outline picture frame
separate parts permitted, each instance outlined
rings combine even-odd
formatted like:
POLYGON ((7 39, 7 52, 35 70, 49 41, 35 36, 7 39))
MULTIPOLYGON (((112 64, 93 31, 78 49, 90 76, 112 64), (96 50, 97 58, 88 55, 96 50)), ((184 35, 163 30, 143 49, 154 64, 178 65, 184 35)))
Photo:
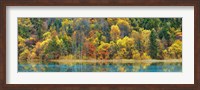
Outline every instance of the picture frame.
POLYGON ((170 90, 199 90, 200 88, 200 61, 199 52, 200 48, 199 43, 200 42, 198 38, 200 38, 199 25, 199 9, 200 1, 198 0, 149 0, 151 1, 143 0, 101 0, 103 1, 95 0, 67 0, 69 1, 63 0, 51 0, 53 1, 45 0, 41 1, 37 0, 4 0, 0 1, 0 14, 1 12, 0 19, 0 49, 0 55, 1 53, 0 60, 0 89, 3 90, 19 90, 23 89, 34 90, 66 90, 70 89, 81 90, 95 89, 112 90, 116 90, 114 89, 121 90, 127 89, 132 90, 144 90, 154 89, 161 90, 159 89, 170 90), (8 68, 6 65, 6 51, 7 47, 6 42, 6 12, 6 7, 8 6, 194 6, 194 84, 6 84, 6 68, 8 68))

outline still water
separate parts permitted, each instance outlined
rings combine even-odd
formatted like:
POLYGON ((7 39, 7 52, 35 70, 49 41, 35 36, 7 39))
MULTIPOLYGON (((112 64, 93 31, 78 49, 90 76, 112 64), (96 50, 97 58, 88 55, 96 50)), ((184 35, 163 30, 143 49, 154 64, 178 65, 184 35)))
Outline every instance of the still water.
POLYGON ((45 62, 19 62, 18 65, 18 72, 182 72, 182 62, 150 62, 146 63, 142 62, 126 63, 111 63, 113 62, 105 63, 71 63, 45 62))

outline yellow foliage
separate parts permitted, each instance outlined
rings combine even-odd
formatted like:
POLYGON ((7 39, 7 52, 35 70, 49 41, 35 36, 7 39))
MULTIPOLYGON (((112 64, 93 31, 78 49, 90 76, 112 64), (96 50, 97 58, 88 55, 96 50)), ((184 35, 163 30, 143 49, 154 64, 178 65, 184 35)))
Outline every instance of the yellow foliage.
POLYGON ((44 38, 47 39, 51 37, 51 32, 47 31, 49 32, 45 32, 43 35, 44 38))
POLYGON ((71 60, 75 59, 73 58, 75 57, 71 54, 70 54, 66 56, 61 56, 60 59, 71 60))
POLYGON ((117 25, 123 25, 128 27, 129 29, 130 27, 130 26, 128 22, 124 19, 118 19, 117 25))
POLYGON ((18 36, 18 47, 25 47, 26 46, 25 43, 25 39, 23 38, 19 35, 18 36))
POLYGON ((58 36, 55 37, 56 41, 56 44, 60 46, 63 44, 63 40, 58 38, 58 36))
POLYGON ((150 60, 151 58, 147 53, 143 53, 141 57, 141 60, 150 60))
POLYGON ((105 42, 106 42, 106 37, 104 36, 102 36, 102 41, 105 42))
POLYGON ((118 72, 126 72, 126 69, 122 66, 120 66, 118 70, 120 71, 118 72))
POLYGON ((18 36, 18 42, 20 42, 20 43, 25 41, 24 37, 23 39, 19 34, 18 36))
POLYGON ((178 59, 182 58, 182 42, 180 40, 176 40, 169 48, 162 51, 162 52, 164 59, 178 59))
POLYGON ((116 40, 120 38, 120 30, 118 26, 116 25, 112 25, 111 27, 110 36, 111 34, 111 39, 115 41, 116 40))
POLYGON ((182 32, 178 32, 177 31, 176 36, 182 37, 182 32))
POLYGON ((72 41, 72 38, 65 33, 64 32, 63 41, 65 40, 70 41, 72 41))
POLYGON ((19 59, 34 59, 38 58, 37 55, 44 59, 49 58, 59 58, 60 56, 69 59, 90 59, 90 55, 94 60, 94 58, 111 59, 126 59, 145 60, 149 60, 152 58, 148 55, 150 50, 156 55, 151 55, 153 59, 161 59, 165 58, 174 59, 182 58, 182 29, 179 24, 175 25, 170 25, 171 24, 176 24, 175 22, 171 22, 171 19, 167 20, 167 22, 163 22, 167 25, 160 25, 160 19, 159 22, 153 20, 147 19, 123 18, 100 18, 102 19, 94 18, 66 18, 53 20, 51 19, 40 19, 36 20, 29 18, 17 18, 19 32, 18 39, 18 45, 19 59), (150 37, 152 31, 154 31, 154 27, 156 30, 156 36, 152 34, 152 37, 150 37), (160 31, 167 28, 167 32, 160 31), (150 38, 156 41, 152 41, 150 46, 150 38), (44 30, 43 27, 47 27, 44 30), (46 30, 47 28, 48 26, 49 30, 46 30), (144 30, 148 28, 150 30, 144 30), (157 44, 154 46, 154 42, 157 44), (168 28, 168 23, 170 26, 168 28), (43 36, 41 39, 41 35, 43 36))
POLYGON ((121 48, 117 53, 120 58, 121 59, 127 58, 126 57, 126 51, 127 53, 126 48, 121 48))
POLYGON ((149 30, 142 30, 141 35, 141 45, 143 46, 143 50, 148 52, 149 48, 148 50, 150 42, 149 36, 150 38, 151 31, 149 30))
POLYGON ((92 43, 92 44, 97 45, 98 39, 99 38, 95 38, 92 43))
POLYGON ((125 37, 124 39, 126 42, 126 47, 133 47, 135 43, 135 40, 133 38, 125 37))
POLYGON ((32 25, 31 20, 30 22, 30 18, 18 18, 18 25, 24 27, 31 27, 32 25))
POLYGON ((126 42, 121 39, 118 39, 117 41, 117 45, 123 47, 125 47, 126 46, 126 42))
POLYGON ((127 37, 125 37, 122 39, 118 39, 117 41, 117 45, 121 47, 133 47, 133 46, 135 42, 133 38, 130 38, 126 36, 127 37))
POLYGON ((149 38, 149 37, 151 33, 151 31, 149 30, 142 30, 141 34, 142 38, 149 38))
POLYGON ((164 59, 170 59, 170 56, 167 50, 166 49, 162 51, 162 52, 164 59))
POLYGON ((33 52, 30 54, 30 58, 33 59, 37 59, 37 55, 33 52))
POLYGON ((30 51, 27 49, 25 49, 19 56, 20 61, 21 60, 25 60, 30 58, 27 57, 30 55, 30 51))
POLYGON ((135 60, 141 60, 139 51, 137 50, 133 50, 132 53, 132 58, 135 60))
POLYGON ((101 42, 101 44, 97 49, 99 57, 97 58, 102 59, 108 59, 109 55, 109 51, 108 51, 111 45, 108 43, 101 42))
POLYGON ((115 46, 115 43, 112 41, 110 42, 111 46, 115 46))
POLYGON ((90 28, 91 30, 95 29, 95 24, 90 24, 90 28))
POLYGON ((19 42, 18 47, 23 47, 21 48, 25 47, 25 44, 24 43, 20 43, 19 42))
POLYGON ((62 26, 68 25, 69 24, 69 20, 68 19, 64 19, 62 22, 62 26))
POLYGON ((48 44, 51 40, 52 39, 47 39, 45 40, 39 44, 41 47, 47 46, 48 44))
POLYGON ((30 37, 29 40, 32 41, 36 41, 36 39, 32 37, 30 37))
POLYGON ((57 36, 57 33, 55 29, 53 31, 52 29, 51 35, 53 36, 57 36))
POLYGON ((137 41, 140 37, 140 33, 134 30, 132 30, 131 34, 131 38, 133 38, 137 41))
POLYGON ((116 24, 117 20, 117 18, 107 18, 107 21, 109 25, 113 25, 116 24))
POLYGON ((41 42, 37 42, 35 46, 36 49, 40 48, 40 46, 41 42))
POLYGON ((101 45, 96 49, 106 51, 110 48, 110 44, 108 43, 101 42, 101 45))
POLYGON ((164 49, 164 42, 166 41, 162 40, 162 42, 160 39, 156 39, 158 46, 159 49, 162 50, 164 49))
POLYGON ((32 52, 36 52, 36 48, 34 48, 33 47, 32 52))
POLYGON ((180 40, 176 40, 168 49, 168 51, 171 56, 171 58, 182 58, 182 42, 180 40))

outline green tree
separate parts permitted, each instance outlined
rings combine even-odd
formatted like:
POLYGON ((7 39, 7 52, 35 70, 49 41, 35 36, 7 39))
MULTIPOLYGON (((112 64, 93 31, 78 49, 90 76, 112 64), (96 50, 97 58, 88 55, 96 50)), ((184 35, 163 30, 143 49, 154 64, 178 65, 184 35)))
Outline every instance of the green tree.
POLYGON ((28 18, 19 18, 18 21, 18 33, 22 38, 26 38, 25 39, 30 37, 33 25, 32 24, 30 19, 28 18))
POLYGON ((157 37, 156 38, 156 34, 155 30, 152 30, 150 36, 150 42, 149 49, 150 49, 149 56, 150 54, 151 58, 156 59, 157 57, 158 51, 158 47, 156 39, 157 37))
POLYGON ((35 31, 35 32, 31 34, 35 34, 36 32, 36 34, 39 40, 40 39, 41 39, 43 34, 42 29, 43 20, 40 18, 30 18, 32 25, 33 23, 33 27, 35 31))
POLYGON ((47 47, 45 51, 46 56, 45 57, 45 58, 50 59, 59 59, 60 55, 62 54, 63 46, 63 40, 58 38, 58 36, 54 36, 56 37, 53 37, 51 41, 49 42, 47 47))

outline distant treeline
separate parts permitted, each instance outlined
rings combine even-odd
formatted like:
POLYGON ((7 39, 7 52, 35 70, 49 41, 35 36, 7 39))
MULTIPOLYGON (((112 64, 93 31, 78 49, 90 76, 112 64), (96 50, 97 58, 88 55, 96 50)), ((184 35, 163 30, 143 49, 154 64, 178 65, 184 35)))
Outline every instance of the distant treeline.
POLYGON ((141 60, 160 59, 158 60, 169 59, 182 59, 182 18, 18 18, 18 60, 32 60, 37 59, 41 60, 58 59, 72 59, 95 60, 93 59, 100 60, 123 59, 141 60))

